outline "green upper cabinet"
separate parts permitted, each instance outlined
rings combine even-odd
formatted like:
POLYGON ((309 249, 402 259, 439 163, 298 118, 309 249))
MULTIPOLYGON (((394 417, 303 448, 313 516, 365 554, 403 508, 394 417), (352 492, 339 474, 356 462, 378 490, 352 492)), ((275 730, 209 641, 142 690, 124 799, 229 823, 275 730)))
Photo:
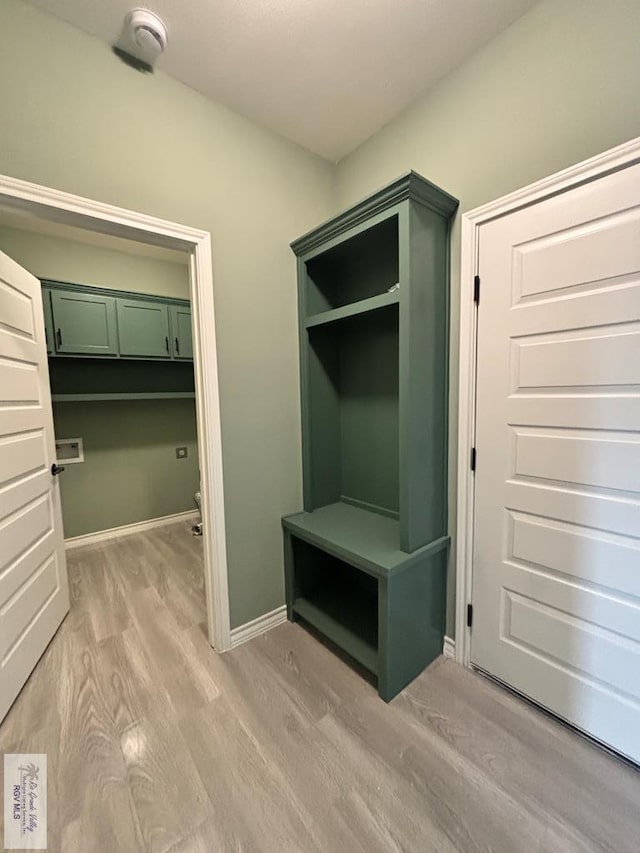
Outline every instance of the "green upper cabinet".
POLYGON ((50 295, 56 354, 67 354, 101 356, 113 356, 118 354, 118 341, 115 298, 90 292, 86 293, 78 292, 52 290, 50 295))
POLYGON ((61 356, 60 360, 101 356, 110 356, 117 359, 140 359, 185 362, 193 361, 193 346, 191 330, 191 305, 189 301, 43 279, 43 307, 48 356, 61 356))
POLYGON ((190 306, 169 305, 171 323, 172 349, 172 354, 175 359, 188 360, 193 360, 193 351, 191 321, 191 310, 190 306))
POLYGON ((169 306, 161 302, 118 298, 117 307, 120 353, 121 357, 162 358, 167 359, 171 358, 169 315, 169 306))
POLYGON ((50 293, 47 289, 43 289, 42 294, 45 331, 45 338, 47 350, 47 354, 50 355, 55 352, 55 346, 54 342, 55 338, 54 331, 53 318, 51 306, 51 298, 50 293))

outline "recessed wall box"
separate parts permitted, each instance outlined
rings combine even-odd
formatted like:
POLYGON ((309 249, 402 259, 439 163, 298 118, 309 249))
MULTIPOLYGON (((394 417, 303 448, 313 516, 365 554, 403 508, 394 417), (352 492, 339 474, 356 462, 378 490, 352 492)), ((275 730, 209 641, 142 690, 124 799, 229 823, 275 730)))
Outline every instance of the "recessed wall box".
POLYGON ((63 462, 67 464, 78 463, 84 462, 83 441, 81 438, 70 438, 66 439, 56 439, 55 443, 56 455, 56 461, 59 463, 63 462))

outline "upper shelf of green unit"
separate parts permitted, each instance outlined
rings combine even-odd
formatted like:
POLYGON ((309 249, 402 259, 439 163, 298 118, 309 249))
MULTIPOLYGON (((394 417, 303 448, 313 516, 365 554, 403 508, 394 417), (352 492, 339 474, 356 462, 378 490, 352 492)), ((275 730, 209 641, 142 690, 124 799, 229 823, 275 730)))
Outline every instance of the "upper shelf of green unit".
POLYGON ((399 303, 399 289, 392 292, 387 292, 340 307, 315 314, 307 318, 305 322, 306 328, 311 328, 367 313, 389 306, 394 305, 399 303))

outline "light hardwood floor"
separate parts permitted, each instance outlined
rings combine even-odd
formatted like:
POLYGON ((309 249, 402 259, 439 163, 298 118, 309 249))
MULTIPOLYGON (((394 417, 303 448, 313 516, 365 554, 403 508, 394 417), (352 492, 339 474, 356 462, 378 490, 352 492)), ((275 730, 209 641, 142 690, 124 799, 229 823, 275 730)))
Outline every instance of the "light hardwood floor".
POLYGON ((187 523, 68 552, 73 607, 0 729, 2 752, 47 752, 49 777, 49 850, 70 853, 278 851, 379 853, 383 851, 533 853, 640 850, 640 775, 488 681, 441 658, 389 705, 382 703, 373 688, 299 626, 287 624, 221 657, 206 644, 201 541, 190 536, 187 523))

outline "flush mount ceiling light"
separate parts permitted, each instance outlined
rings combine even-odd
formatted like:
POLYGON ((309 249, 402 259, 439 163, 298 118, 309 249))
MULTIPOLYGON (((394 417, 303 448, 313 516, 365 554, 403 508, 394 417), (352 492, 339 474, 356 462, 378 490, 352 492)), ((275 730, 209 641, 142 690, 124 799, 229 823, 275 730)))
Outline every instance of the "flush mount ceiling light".
POLYGON ((167 44, 167 30, 163 21, 154 13, 145 9, 134 9, 126 16, 120 36, 113 48, 114 52, 125 62, 138 70, 152 72, 155 61, 165 49, 167 44))
POLYGON ((127 16, 126 25, 133 41, 140 50, 151 56, 158 56, 164 51, 167 41, 167 35, 166 28, 162 20, 152 12, 142 9, 135 9, 127 16))

